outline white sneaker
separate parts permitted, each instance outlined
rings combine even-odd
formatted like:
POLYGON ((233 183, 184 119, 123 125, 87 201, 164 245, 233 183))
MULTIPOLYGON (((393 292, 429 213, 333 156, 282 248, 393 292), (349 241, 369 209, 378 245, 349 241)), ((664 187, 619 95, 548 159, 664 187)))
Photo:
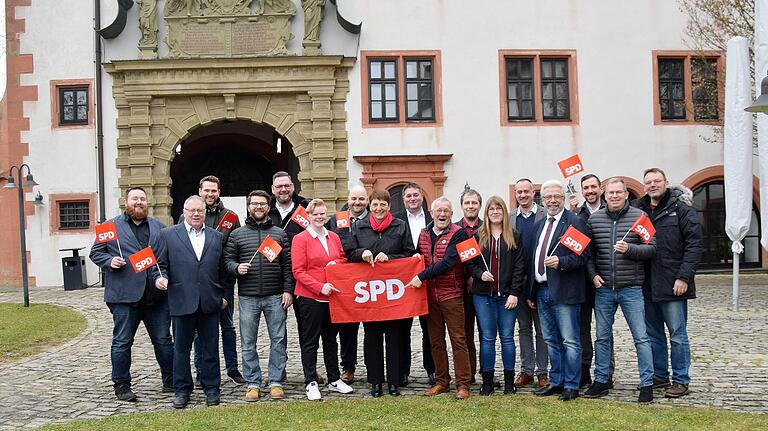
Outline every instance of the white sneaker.
POLYGON ((329 384, 328 387, 329 391, 338 392, 343 394, 347 394, 352 393, 354 389, 340 379, 336 381, 329 384))
POLYGON ((313 381, 306 386, 306 395, 308 400, 313 401, 319 400, 322 398, 317 382, 313 381))

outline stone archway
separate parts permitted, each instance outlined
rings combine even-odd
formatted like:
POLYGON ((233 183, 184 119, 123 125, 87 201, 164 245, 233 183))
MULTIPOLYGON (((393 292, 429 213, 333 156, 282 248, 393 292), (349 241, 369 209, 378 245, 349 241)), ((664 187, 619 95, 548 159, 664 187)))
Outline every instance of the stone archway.
POLYGON ((304 196, 322 198, 332 206, 340 205, 346 200, 348 181, 346 163, 348 156, 345 103, 349 88, 348 73, 355 60, 338 56, 292 57, 229 59, 117 61, 104 66, 113 78, 113 95, 118 113, 117 166, 120 171, 119 187, 123 190, 131 186, 144 186, 150 198, 152 215, 166 223, 171 223, 171 190, 170 165, 175 153, 174 148, 197 128, 219 121, 247 120, 268 125, 291 142, 300 166, 299 180, 304 196))

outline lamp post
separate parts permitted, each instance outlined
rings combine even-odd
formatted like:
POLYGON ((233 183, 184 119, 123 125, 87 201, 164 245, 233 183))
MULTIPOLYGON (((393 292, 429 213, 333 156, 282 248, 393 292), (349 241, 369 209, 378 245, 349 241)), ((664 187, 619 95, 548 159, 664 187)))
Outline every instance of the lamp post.
POLYGON ((22 279, 24 302, 24 307, 29 307, 29 297, 28 272, 26 254, 25 220, 24 211, 24 196, 23 185, 31 187, 38 185, 34 180, 29 167, 26 163, 19 166, 13 166, 9 169, 8 176, 8 182, 3 188, 18 188, 19 222, 20 244, 21 254, 22 279), (26 166, 27 175, 24 179, 24 184, 22 184, 23 171, 26 166), (16 172, 18 181, 15 181, 14 172, 16 172))
POLYGON ((768 75, 762 79, 761 84, 761 93, 759 96, 751 105, 744 109, 745 111, 755 113, 761 113, 768 114, 768 75))

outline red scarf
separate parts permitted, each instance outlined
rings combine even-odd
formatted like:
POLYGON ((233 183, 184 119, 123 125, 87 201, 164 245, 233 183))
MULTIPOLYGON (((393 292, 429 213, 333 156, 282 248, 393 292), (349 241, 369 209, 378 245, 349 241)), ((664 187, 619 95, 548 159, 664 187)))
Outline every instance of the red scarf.
POLYGON ((369 220, 372 228, 376 233, 380 233, 387 229, 391 224, 393 220, 393 217, 390 211, 387 215, 380 223, 376 221, 372 213, 369 216, 369 220))

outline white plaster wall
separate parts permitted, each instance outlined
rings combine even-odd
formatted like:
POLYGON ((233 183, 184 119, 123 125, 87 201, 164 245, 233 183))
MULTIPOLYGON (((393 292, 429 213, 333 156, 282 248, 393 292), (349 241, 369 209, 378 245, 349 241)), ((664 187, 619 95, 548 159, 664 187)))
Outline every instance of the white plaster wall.
POLYGON ((587 170, 602 176, 625 175, 639 179, 643 168, 655 165, 664 168, 672 182, 678 182, 701 168, 722 163, 722 145, 705 142, 701 137, 711 135, 711 127, 653 126, 652 50, 688 49, 683 41, 684 18, 671 1, 620 2, 543 0, 539 1, 503 0, 470 4, 456 1, 363 0, 354 2, 353 15, 361 16, 364 23, 359 50, 441 50, 442 60, 443 128, 362 128, 360 62, 350 74, 351 88, 347 103, 350 152, 350 184, 358 183, 363 168, 351 159, 354 155, 451 153, 454 157, 446 165, 445 193, 456 201, 466 181, 486 195, 508 196, 508 185, 521 177, 529 177, 538 183, 550 178, 561 178, 555 162, 576 153, 580 154, 587 170), (498 53, 499 49, 576 49, 578 78, 579 126, 500 127, 498 53))

